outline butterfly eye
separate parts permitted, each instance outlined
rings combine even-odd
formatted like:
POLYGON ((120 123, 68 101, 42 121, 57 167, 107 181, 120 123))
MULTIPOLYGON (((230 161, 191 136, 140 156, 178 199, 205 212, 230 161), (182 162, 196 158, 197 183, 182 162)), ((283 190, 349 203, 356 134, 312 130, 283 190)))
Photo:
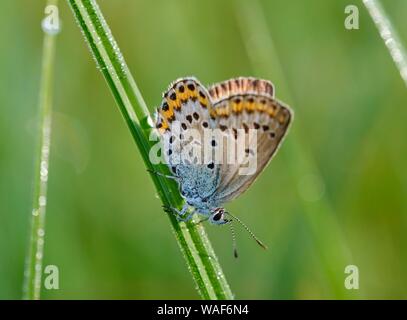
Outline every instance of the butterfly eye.
POLYGON ((215 208, 212 219, 214 221, 218 221, 223 220, 224 215, 225 211, 223 208, 217 208, 216 210, 215 208))
POLYGON ((216 221, 218 221, 222 219, 223 215, 223 211, 219 211, 221 212, 217 213, 213 216, 213 220, 216 221))

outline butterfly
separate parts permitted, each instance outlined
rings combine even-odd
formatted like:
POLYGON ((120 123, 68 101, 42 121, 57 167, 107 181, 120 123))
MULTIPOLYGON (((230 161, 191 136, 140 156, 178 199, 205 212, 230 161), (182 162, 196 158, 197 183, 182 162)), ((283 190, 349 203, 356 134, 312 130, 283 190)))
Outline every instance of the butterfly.
POLYGON ((164 159, 173 175, 167 177, 176 180, 185 203, 181 210, 174 208, 167 208, 176 214, 179 220, 188 221, 196 212, 212 223, 219 225, 229 223, 235 220, 242 224, 259 244, 264 246, 238 218, 224 209, 223 205, 237 197, 248 189, 267 165, 280 146, 293 118, 293 113, 288 106, 274 98, 274 86, 270 81, 249 77, 234 78, 213 85, 206 89, 195 77, 185 77, 174 81, 164 93, 161 105, 157 108, 155 122, 163 147, 164 159), (242 173, 251 161, 254 168, 248 173, 242 173))

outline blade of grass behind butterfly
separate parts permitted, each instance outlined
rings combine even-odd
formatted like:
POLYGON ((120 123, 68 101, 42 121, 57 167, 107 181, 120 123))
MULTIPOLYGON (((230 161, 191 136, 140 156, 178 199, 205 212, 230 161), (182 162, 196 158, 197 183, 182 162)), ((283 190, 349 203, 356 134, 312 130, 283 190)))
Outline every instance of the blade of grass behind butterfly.
MULTIPOLYGON (((379 34, 388 50, 391 57, 405 85, 407 86, 407 55, 406 50, 393 24, 379 0, 362 0, 377 29, 379 34)), ((369 126, 370 128, 367 134, 371 134, 371 132, 379 132, 382 130, 383 122, 391 122, 395 112, 398 112, 397 108, 404 109, 404 105, 392 105, 392 111, 390 114, 388 108, 379 108, 375 113, 369 108, 370 119, 369 126)), ((366 137, 365 142, 361 145, 358 146, 358 153, 355 157, 356 161, 354 164, 355 167, 363 165, 358 162, 363 162, 365 158, 366 149, 369 148, 370 142, 369 137, 366 137)), ((394 168, 403 168, 404 166, 398 163, 404 159, 401 157, 394 157, 394 168)), ((355 193, 356 183, 350 185, 346 189, 347 196, 355 193)), ((375 138, 371 143, 377 143, 375 138)), ((400 176, 402 176, 403 172, 399 172, 400 176)))
MULTIPOLYGON (((50 148, 51 142, 51 126, 52 104, 53 75, 54 71, 55 50, 56 34, 58 30, 47 29, 47 25, 43 24, 44 33, 42 57, 41 79, 40 83, 39 102, 39 139, 37 148, 33 196, 33 208, 31 216, 31 232, 27 254, 25 263, 23 293, 23 299, 36 300, 40 299, 43 256, 45 233, 45 221, 47 196, 48 173, 50 148)), ((57 0, 49 0, 46 6, 57 5, 57 0)))
MULTIPOLYGON (((106 80, 124 118, 139 149, 148 169, 169 172, 165 165, 153 166, 149 159, 150 147, 156 142, 148 140, 152 129, 150 116, 142 96, 130 72, 96 1, 92 0, 67 0, 72 9, 81 30, 85 37, 97 64, 106 80)), ((202 225, 179 223, 172 214, 168 214, 178 243, 201 296, 206 299, 233 299, 233 296, 208 238, 202 225)), ((160 198, 165 206, 180 207, 182 202, 177 186, 173 181, 150 174, 160 198)))
POLYGON ((379 0, 362 0, 365 6, 377 28, 394 62, 400 73, 401 77, 407 86, 407 56, 406 51, 396 31, 393 27, 391 22, 383 8, 379 0))
MULTIPOLYGON (((299 195, 298 198, 313 235, 325 273, 329 280, 332 293, 336 298, 345 298, 349 296, 349 292, 344 288, 342 275, 345 266, 352 263, 351 255, 335 217, 331 206, 326 199, 322 198, 313 202, 306 201, 299 195)), ((259 74, 265 70, 272 70, 271 79, 280 79, 278 86, 279 97, 293 107, 297 105, 294 101, 286 80, 274 46, 271 34, 268 29, 261 7, 257 0, 249 1, 240 0, 236 2, 235 11, 242 36, 253 70, 259 74)), ((288 164, 293 175, 293 185, 297 186, 300 178, 311 174, 319 180, 323 180, 310 153, 302 139, 300 124, 294 120, 294 125, 285 144, 284 148, 288 154, 288 164)))

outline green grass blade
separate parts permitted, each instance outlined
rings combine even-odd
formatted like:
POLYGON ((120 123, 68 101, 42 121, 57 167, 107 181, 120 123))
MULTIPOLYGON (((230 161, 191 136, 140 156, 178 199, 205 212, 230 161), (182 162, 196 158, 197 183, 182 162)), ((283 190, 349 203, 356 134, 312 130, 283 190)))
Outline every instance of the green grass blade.
MULTIPOLYGON (((98 66, 105 78, 136 143, 139 149, 147 168, 158 171, 169 172, 164 164, 154 167, 149 160, 149 151, 154 142, 148 140, 152 129, 150 116, 142 96, 130 72, 96 1, 92 0, 68 0, 81 30, 85 37, 98 66)), ((191 223, 179 223, 173 215, 168 215, 178 243, 201 296, 205 299, 233 299, 233 296, 208 238, 202 225, 195 225, 191 223)), ((151 176, 163 205, 181 208, 182 201, 176 184, 172 181, 153 174, 151 176)))
POLYGON ((389 18, 388 17, 381 4, 379 0, 362 0, 365 6, 377 28, 395 64, 398 69, 403 80, 407 87, 407 56, 406 51, 400 40, 400 39, 389 18))
MULTIPOLYGON (((37 300, 40 299, 42 272, 43 255, 45 230, 45 223, 49 158, 51 139, 52 93, 55 53, 56 34, 44 31, 41 77, 39 100, 39 107, 40 111, 39 120, 39 141, 36 156, 36 173, 34 181, 33 203, 33 207, 31 219, 31 232, 24 275, 23 299, 37 300)), ((56 5, 57 1, 50 0, 46 5, 56 5)))
MULTIPOLYGON (((336 298, 354 297, 359 293, 349 293, 344 286, 344 269, 346 265, 352 264, 352 257, 330 203, 323 197, 316 201, 310 202, 299 196, 300 205, 304 213, 315 242, 323 269, 329 282, 331 294, 336 298)), ((237 19, 252 68, 257 73, 263 73, 269 69, 270 79, 278 79, 278 97, 293 107, 294 111, 297 104, 293 99, 281 64, 278 57, 271 34, 259 3, 255 0, 250 2, 239 0, 236 6, 237 19)), ((302 139, 304 135, 301 133, 300 122, 294 120, 294 124, 284 148, 288 151, 287 171, 293 173, 293 184, 297 186, 300 178, 311 175, 314 181, 323 181, 315 162, 302 139)), ((316 187, 310 183, 309 188, 316 187)))

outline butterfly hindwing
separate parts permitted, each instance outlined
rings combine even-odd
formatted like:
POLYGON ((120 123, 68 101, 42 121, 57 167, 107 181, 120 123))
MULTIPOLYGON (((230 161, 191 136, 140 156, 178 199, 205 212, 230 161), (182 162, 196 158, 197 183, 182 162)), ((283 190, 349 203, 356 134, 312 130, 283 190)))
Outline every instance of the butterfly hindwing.
MULTIPOLYGON (((215 127, 232 136, 230 140, 234 146, 237 160, 233 163, 223 163, 220 167, 220 179, 216 194, 217 201, 221 203, 226 202, 235 198, 247 189, 269 162, 277 150, 286 133, 292 118, 292 113, 289 108, 274 98, 274 87, 269 81, 251 78, 237 78, 212 86, 209 90, 213 104, 211 115, 215 122, 215 127), (248 171, 247 167, 250 163, 254 169, 248 171), (244 148, 240 145, 244 142, 244 148), (243 171, 241 169, 246 167, 243 171)), ((223 148, 224 152, 230 152, 230 148, 223 148)))
POLYGON ((251 77, 239 77, 237 78, 233 78, 213 85, 208 89, 211 99, 212 103, 215 104, 222 100, 227 99, 232 96, 239 95, 247 95, 249 94, 266 96, 274 99, 274 85, 269 81, 251 77))

